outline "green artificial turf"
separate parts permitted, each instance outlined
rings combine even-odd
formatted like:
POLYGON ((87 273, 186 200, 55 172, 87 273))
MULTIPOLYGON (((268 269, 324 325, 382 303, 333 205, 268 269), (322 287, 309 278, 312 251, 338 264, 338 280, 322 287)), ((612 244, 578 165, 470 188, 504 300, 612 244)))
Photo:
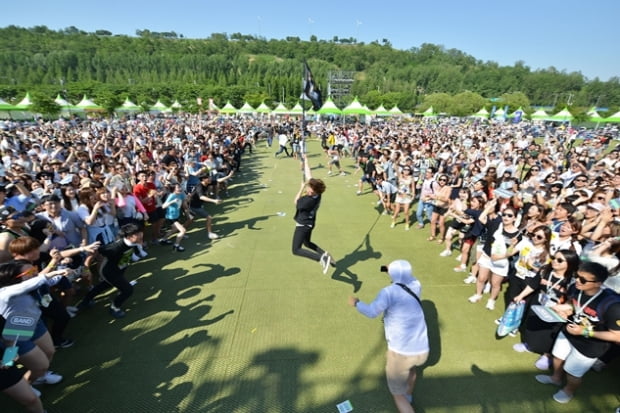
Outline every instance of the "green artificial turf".
MULTIPOLYGON (((556 388, 536 383, 535 354, 518 354, 511 349, 517 338, 496 339, 493 320, 501 316, 501 302, 495 311, 485 310, 484 303, 470 304, 466 299, 475 291, 461 281, 467 274, 453 272, 455 255, 440 259, 441 246, 427 240, 429 229, 405 231, 403 223, 390 230, 390 218, 381 214, 367 185, 364 194, 356 197, 357 176, 351 159, 343 161, 347 176, 327 176, 326 161, 316 141, 309 144, 314 177, 323 178, 327 185, 312 240, 332 253, 340 265, 324 276, 318 263, 291 255, 294 206, 293 199, 301 183, 300 163, 288 157, 274 158, 275 147, 267 150, 262 142, 252 155, 243 157, 242 173, 236 176, 230 188, 230 195, 220 206, 207 205, 214 218, 214 229, 223 238, 210 242, 201 222, 194 224, 182 254, 161 246, 150 247, 148 258, 129 267, 127 277, 138 280, 134 294, 125 305, 127 317, 116 321, 107 314, 110 297, 99 297, 96 306, 73 318, 66 334, 77 341, 73 348, 58 350, 52 368, 66 377, 60 385, 40 386, 49 413, 136 412, 337 412, 336 404, 350 399, 355 412, 395 412, 383 374, 385 346, 381 319, 367 319, 347 305, 347 297, 354 293, 368 303, 389 280, 378 268, 395 259, 409 259, 424 288, 422 294, 432 345, 430 360, 420 372, 414 395, 416 412, 611 412, 620 405, 618 364, 603 373, 589 372, 576 398, 569 405, 558 405, 551 397, 556 388)), ((0 402, 14 408, 4 396, 0 402)))

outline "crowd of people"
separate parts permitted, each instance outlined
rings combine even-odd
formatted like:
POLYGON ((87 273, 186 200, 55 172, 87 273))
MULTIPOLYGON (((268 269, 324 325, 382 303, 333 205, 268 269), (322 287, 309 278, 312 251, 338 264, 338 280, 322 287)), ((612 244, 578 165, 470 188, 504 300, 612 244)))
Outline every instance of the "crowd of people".
MULTIPOLYGON (((465 281, 476 287, 468 301, 476 304, 489 292, 486 308, 492 311, 506 283, 506 302, 525 301, 550 307, 575 301, 574 312, 564 307, 557 309, 581 327, 552 326, 543 338, 533 313, 529 310, 521 327, 522 343, 515 350, 540 352, 539 368, 547 370, 553 365, 553 375, 538 380, 558 385, 567 372, 567 383, 555 400, 566 402, 573 396, 578 380, 589 368, 601 368, 618 353, 618 328, 607 324, 619 319, 620 302, 610 302, 617 296, 620 243, 620 155, 606 135, 575 145, 575 131, 569 128, 535 127, 529 124, 477 123, 452 121, 364 124, 309 123, 303 134, 298 121, 243 119, 181 115, 159 118, 145 115, 130 119, 96 120, 63 120, 25 124, 5 122, 0 133, 0 223, 0 313, 5 319, 12 311, 36 307, 37 328, 29 341, 19 341, 18 361, 29 371, 24 375, 12 365, 0 369, 0 388, 33 412, 44 411, 33 384, 57 383, 63 378, 49 369, 55 350, 74 345, 63 333, 74 315, 93 306, 95 295, 113 287, 119 290, 108 310, 112 317, 124 317, 123 304, 134 288, 122 275, 124 267, 147 256, 152 245, 162 245, 182 257, 189 227, 199 218, 207 231, 190 235, 218 239, 207 205, 220 203, 228 195, 228 185, 255 144, 270 147, 275 139, 279 147, 274 156, 284 153, 305 162, 303 136, 320 138, 330 174, 334 166, 343 175, 342 160, 353 159, 360 177, 357 193, 362 197, 374 192, 381 212, 392 217, 390 229, 428 231, 427 241, 437 245, 437 260, 457 254, 456 272, 470 272, 465 281), (586 359, 576 369, 565 349, 574 345, 586 359), (88 293, 77 303, 76 284, 88 293), (572 343, 578 334, 583 341, 572 343)), ((306 169, 307 178, 295 200, 299 211, 293 253, 321 262, 324 273, 336 261, 309 240, 323 187, 306 169)))
MULTIPOLYGON (((473 304, 481 302, 488 293, 485 309, 503 314, 496 306, 503 289, 506 307, 512 302, 525 304, 523 322, 509 335, 522 337, 513 347, 515 351, 540 353, 535 367, 545 371, 552 369, 552 375, 536 375, 538 382, 562 387, 552 397, 558 403, 568 403, 573 397, 585 373, 590 369, 601 370, 620 353, 620 150, 606 134, 576 144, 577 129, 547 127, 535 128, 541 138, 535 140, 531 126, 509 124, 483 125, 446 122, 418 127, 377 131, 376 135, 350 140, 350 155, 356 158, 360 173, 357 195, 364 195, 365 184, 377 198, 377 207, 392 218, 390 226, 394 231, 404 219, 404 230, 408 232, 415 222, 418 231, 428 231, 427 242, 437 244, 437 260, 456 255, 455 273, 469 273, 463 282, 474 287, 468 301, 473 304), (535 310, 542 306, 555 312, 557 319, 543 321, 535 310), (408 211, 417 202, 415 215, 408 211)), ((350 132, 342 128, 328 134, 328 140, 339 141, 333 135, 349 136, 350 132)), ((331 147, 328 142, 324 147, 327 152, 331 147)))

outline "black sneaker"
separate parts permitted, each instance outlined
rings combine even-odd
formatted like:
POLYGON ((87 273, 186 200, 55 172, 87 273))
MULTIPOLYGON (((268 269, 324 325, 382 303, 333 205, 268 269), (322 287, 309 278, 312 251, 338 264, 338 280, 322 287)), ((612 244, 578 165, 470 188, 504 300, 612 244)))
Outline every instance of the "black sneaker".
POLYGON ((55 343, 55 348, 58 349, 63 349, 71 347, 76 343, 73 340, 69 339, 63 339, 60 343, 56 344, 55 343))
POLYGON ((173 248, 173 250, 180 252, 186 251, 185 250, 185 248, 179 245, 174 245, 173 248))
POLYGON ((121 318, 125 317, 126 313, 123 310, 119 309, 115 309, 111 307, 110 307, 109 311, 111 315, 115 318, 121 318))
POLYGON ((166 239, 160 239, 159 241, 160 245, 172 245, 173 243, 173 241, 166 239))

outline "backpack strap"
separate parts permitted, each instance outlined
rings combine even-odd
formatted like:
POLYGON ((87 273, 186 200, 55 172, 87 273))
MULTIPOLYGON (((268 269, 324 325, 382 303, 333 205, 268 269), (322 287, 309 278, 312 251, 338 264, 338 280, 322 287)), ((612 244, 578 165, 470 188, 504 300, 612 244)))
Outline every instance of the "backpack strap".
POLYGON ((416 299, 422 308, 422 304, 421 301, 417 295, 410 289, 405 285, 401 283, 396 283, 396 285, 400 286, 400 287, 416 299))

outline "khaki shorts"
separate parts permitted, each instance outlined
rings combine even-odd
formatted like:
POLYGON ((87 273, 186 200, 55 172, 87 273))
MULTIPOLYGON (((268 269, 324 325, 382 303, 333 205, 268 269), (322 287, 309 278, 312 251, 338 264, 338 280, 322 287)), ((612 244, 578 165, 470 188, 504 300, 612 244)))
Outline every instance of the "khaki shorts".
POLYGON ((395 395, 402 395, 406 394, 407 388, 407 382, 411 369, 415 367, 423 364, 427 361, 429 354, 428 352, 422 354, 409 356, 396 353, 388 349, 386 356, 386 374, 388 387, 391 393, 395 395))

